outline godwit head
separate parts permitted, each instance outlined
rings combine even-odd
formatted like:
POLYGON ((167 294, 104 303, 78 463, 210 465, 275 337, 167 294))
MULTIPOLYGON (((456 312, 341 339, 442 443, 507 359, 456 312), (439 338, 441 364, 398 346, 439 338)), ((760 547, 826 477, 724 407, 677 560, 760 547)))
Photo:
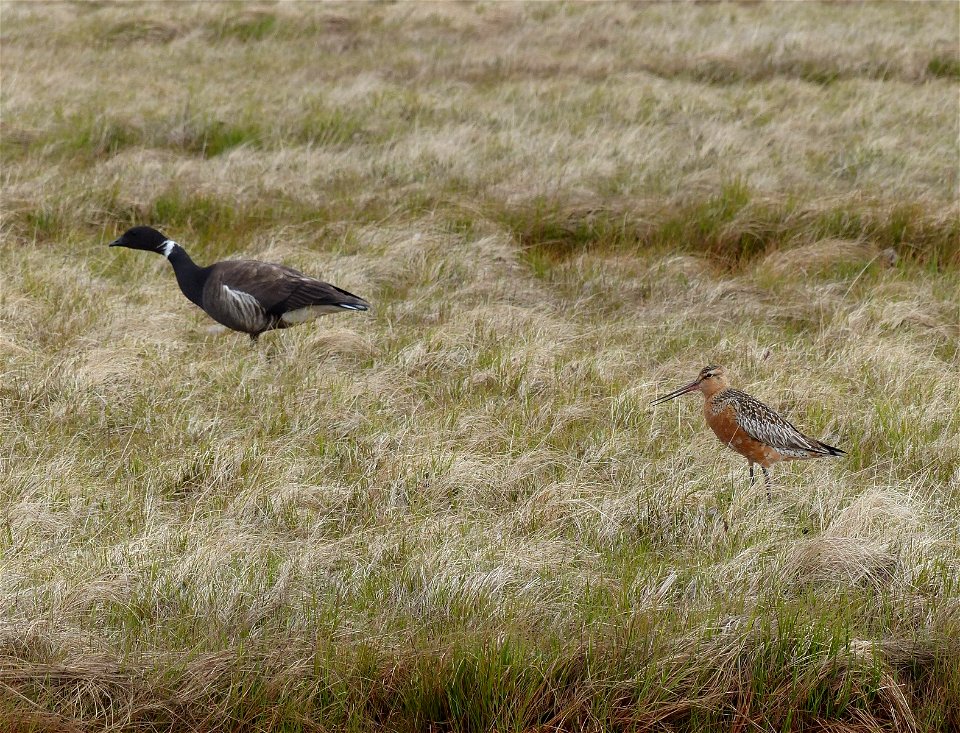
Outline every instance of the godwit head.
POLYGON ((707 399, 714 394, 729 387, 724 368, 716 365, 708 365, 701 370, 694 381, 654 400, 649 404, 656 405, 693 391, 701 391, 707 399))

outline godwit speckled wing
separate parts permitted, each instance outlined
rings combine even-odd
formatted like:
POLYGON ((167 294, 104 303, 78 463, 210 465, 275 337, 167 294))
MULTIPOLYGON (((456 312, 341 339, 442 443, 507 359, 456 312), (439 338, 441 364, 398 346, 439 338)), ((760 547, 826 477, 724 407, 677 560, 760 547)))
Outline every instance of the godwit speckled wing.
POLYGON ((808 458, 827 455, 844 455, 845 452, 802 434, 798 429, 766 405, 740 390, 727 388, 713 398, 712 410, 718 414, 728 407, 732 408, 735 420, 741 429, 754 439, 775 449, 788 458, 808 458))

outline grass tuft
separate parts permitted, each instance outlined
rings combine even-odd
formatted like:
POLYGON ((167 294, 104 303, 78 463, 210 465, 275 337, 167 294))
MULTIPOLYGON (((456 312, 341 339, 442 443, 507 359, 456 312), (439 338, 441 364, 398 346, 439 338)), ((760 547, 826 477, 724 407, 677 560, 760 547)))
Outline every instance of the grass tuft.
POLYGON ((812 203, 800 208, 795 202, 752 198, 749 189, 739 181, 722 186, 718 193, 699 200, 683 199, 676 203, 646 208, 636 205, 605 208, 571 204, 555 199, 538 198, 530 202, 509 207, 502 204, 491 206, 487 214, 491 220, 506 228, 524 251, 526 260, 541 276, 550 265, 590 251, 676 251, 707 255, 732 268, 745 266, 757 258, 782 249, 798 247, 828 239, 870 242, 876 249, 892 249, 897 257, 935 269, 960 267, 960 225, 953 211, 933 215, 921 204, 902 203, 892 208, 858 199, 848 204, 834 202, 812 203))
POLYGON ((960 54, 953 54, 951 55, 940 55, 932 57, 927 65, 927 71, 930 76, 938 78, 943 78, 955 80, 960 80, 960 54))
POLYGON ((237 13, 232 13, 212 25, 210 30, 212 40, 217 41, 232 40, 244 43, 262 41, 275 33, 278 23, 278 19, 276 15, 270 12, 254 10, 237 13))

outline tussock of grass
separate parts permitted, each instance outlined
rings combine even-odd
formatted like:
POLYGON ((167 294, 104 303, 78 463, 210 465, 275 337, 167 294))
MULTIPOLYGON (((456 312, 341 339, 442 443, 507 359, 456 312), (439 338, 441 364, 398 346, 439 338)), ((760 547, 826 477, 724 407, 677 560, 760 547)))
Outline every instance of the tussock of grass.
POLYGON ((359 119, 338 109, 327 109, 318 101, 306 108, 301 118, 291 124, 290 129, 276 130, 267 129, 251 119, 225 120, 192 113, 188 108, 179 113, 140 123, 108 119, 101 115, 75 115, 64 119, 41 138, 22 133, 8 146, 13 157, 35 155, 47 161, 67 161, 73 163, 109 158, 126 149, 154 148, 207 157, 214 157, 243 146, 254 148, 275 148, 292 144, 305 144, 316 147, 343 145, 354 141, 364 135, 364 129, 359 119))
POLYGON ((166 44, 172 41, 185 32, 184 26, 172 22, 155 19, 140 18, 135 20, 126 20, 115 23, 101 29, 101 37, 107 44, 125 46, 147 43, 166 44))
POLYGON ((226 39, 234 39, 245 43, 262 41, 275 31, 278 20, 275 14, 263 11, 254 10, 230 15, 222 18, 213 26, 212 41, 222 41, 226 39))
POLYGON ((960 79, 960 54, 955 53, 951 55, 938 55, 931 58, 927 65, 927 72, 933 77, 940 77, 954 79, 960 79))
POLYGON ((791 201, 753 200, 743 185, 735 183, 699 200, 658 203, 653 206, 634 203, 618 208, 581 206, 539 199, 527 204, 495 207, 489 217, 509 229, 522 247, 528 248, 533 267, 543 267, 544 259, 568 258, 592 249, 678 251, 709 255, 728 265, 741 265, 764 254, 832 239, 868 242, 875 247, 894 251, 887 259, 900 257, 935 268, 960 266, 960 219, 955 208, 931 216, 922 204, 901 204, 892 209, 888 205, 860 200, 812 202, 802 207, 791 201))
POLYGON ((955 4, 636 5, 632 4, 122 5, 3 5, 0 272, 0 728, 7 730, 577 730, 953 730, 959 727, 960 500, 958 277, 955 4), (159 225, 201 261, 248 256, 292 265, 370 298, 374 310, 269 335, 258 346, 215 327, 180 295, 163 258, 103 246, 132 223, 159 225), (694 397, 650 410, 651 397, 688 380, 707 361, 726 364, 735 382, 849 456, 777 468, 772 501, 706 428, 694 397))
MULTIPOLYGON (((747 618, 729 621, 712 635, 688 642, 683 649, 665 658, 657 634, 660 624, 642 622, 584 646, 568 642, 549 649, 526 638, 453 639, 439 643, 417 637, 405 645, 399 665, 366 644, 336 649, 325 646, 291 646, 282 652, 253 649, 199 655, 157 680, 158 669, 115 667, 94 657, 65 666, 55 663, 35 663, 24 669, 28 679, 44 676, 48 693, 72 699, 71 717, 112 725, 221 727, 226 720, 240 727, 272 727, 281 724, 307 730, 324 730, 330 727, 417 729, 427 724, 450 725, 472 730, 527 728, 537 726, 614 729, 665 726, 694 730, 750 723, 785 729, 808 729, 845 717, 869 698, 886 714, 872 724, 895 729, 914 726, 912 710, 926 703, 936 705, 944 684, 957 677, 944 666, 953 650, 948 646, 885 648, 883 654, 913 668, 910 682, 898 684, 878 658, 879 647, 860 639, 837 639, 832 630, 809 624, 802 613, 786 614, 789 624, 772 627, 747 618), (168 697, 144 708, 142 695, 159 687, 168 697), (706 658, 722 669, 738 670, 734 676, 711 674, 703 663, 706 658), (634 669, 636 676, 610 684, 625 669, 634 669), (110 717, 113 710, 134 712, 130 719, 110 717), (128 683, 132 676, 150 686, 137 689, 128 683), (363 679, 361 686, 344 686, 347 679, 363 679)), ((951 725, 956 718, 950 713, 940 722, 951 725)))
POLYGON ((887 58, 838 58, 832 48, 829 53, 821 55, 807 48, 799 49, 781 48, 769 43, 768 45, 744 49, 740 48, 735 53, 713 52, 680 59, 668 56, 655 59, 645 67, 650 72, 666 78, 683 78, 714 85, 734 85, 755 83, 778 78, 793 79, 824 86, 851 79, 870 79, 882 81, 923 82, 931 79, 956 77, 955 59, 946 55, 931 55, 927 63, 905 63, 887 58))

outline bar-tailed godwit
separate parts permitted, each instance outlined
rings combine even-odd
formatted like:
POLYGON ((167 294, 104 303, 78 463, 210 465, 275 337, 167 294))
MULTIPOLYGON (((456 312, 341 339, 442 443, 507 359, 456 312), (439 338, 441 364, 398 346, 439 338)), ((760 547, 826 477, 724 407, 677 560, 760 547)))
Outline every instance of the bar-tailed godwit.
POLYGON ((699 389, 705 397, 704 414, 707 423, 723 443, 746 458, 749 462, 751 483, 754 478, 754 464, 759 464, 763 470, 769 501, 771 479, 769 469, 772 464, 786 460, 845 455, 844 451, 807 436, 769 407, 744 392, 730 387, 723 368, 718 366, 706 366, 694 381, 654 400, 652 406, 699 389))

